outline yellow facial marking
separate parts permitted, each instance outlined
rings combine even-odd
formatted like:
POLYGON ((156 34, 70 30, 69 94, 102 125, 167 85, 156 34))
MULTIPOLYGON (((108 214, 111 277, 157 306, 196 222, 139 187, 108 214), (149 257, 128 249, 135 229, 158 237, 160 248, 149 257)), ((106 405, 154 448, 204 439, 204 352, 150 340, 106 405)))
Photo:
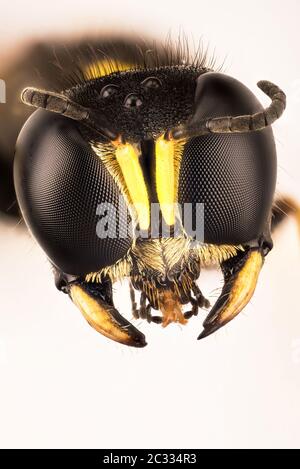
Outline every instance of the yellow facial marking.
POLYGON ((88 65, 84 70, 84 77, 89 80, 103 77, 116 72, 127 71, 135 67, 133 64, 125 63, 114 60, 100 60, 88 65))
POLYGON ((228 301, 219 318, 223 322, 227 322, 234 318, 247 304, 251 298, 255 290, 259 274, 263 264, 263 257, 259 251, 252 251, 249 256, 245 264, 239 272, 231 290, 228 301))
POLYGON ((165 221, 169 226, 175 224, 175 205, 177 196, 176 191, 175 168, 175 146, 173 141, 167 141, 164 137, 160 137, 156 142, 155 148, 156 168, 156 188, 162 214, 165 221))
POLYGON ((131 144, 118 144, 116 150, 116 158, 121 170, 132 202, 136 211, 140 227, 143 230, 148 230, 150 223, 150 208, 148 194, 139 160, 139 153, 131 144))
POLYGON ((79 309, 89 324, 96 330, 107 337, 121 343, 127 344, 130 343, 131 339, 130 335, 115 322, 109 312, 109 308, 106 309, 93 298, 86 293, 79 285, 71 285, 70 295, 73 302, 79 309))

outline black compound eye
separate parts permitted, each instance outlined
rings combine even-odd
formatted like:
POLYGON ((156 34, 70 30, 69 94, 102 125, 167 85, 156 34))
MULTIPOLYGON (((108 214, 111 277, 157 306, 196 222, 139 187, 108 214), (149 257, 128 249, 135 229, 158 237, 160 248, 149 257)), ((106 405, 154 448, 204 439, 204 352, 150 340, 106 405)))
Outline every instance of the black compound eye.
MULTIPOLYGON (((227 134, 211 134, 193 138, 185 145, 180 168, 178 198, 179 204, 192 203, 193 231, 197 225, 197 216, 201 224, 201 210, 204 209, 204 241, 208 243, 221 244, 236 244, 245 243, 255 239, 261 235, 265 227, 271 208, 276 179, 276 152, 272 130, 270 127, 258 132, 227 134)), ((196 110, 193 118, 195 121, 210 117, 251 114, 260 111, 262 107, 251 91, 238 81, 225 75, 213 72, 202 75, 198 80, 196 94, 196 110)), ((191 230, 190 235, 195 236, 191 230)))
POLYGON ((131 94, 127 95, 124 101, 124 107, 131 109, 132 108, 137 108, 141 106, 142 105, 142 101, 140 97, 135 94, 131 94))
POLYGON ((161 80, 156 77, 149 77, 142 81, 141 85, 146 89, 157 89, 163 86, 162 85, 161 80))
POLYGON ((83 275, 113 264, 124 257, 131 245, 131 235, 127 228, 129 219, 122 220, 119 215, 125 202, 122 198, 117 186, 101 160, 84 140, 77 125, 70 119, 39 109, 28 119, 21 132, 17 142, 14 166, 14 177, 17 196, 23 216, 28 227, 53 264, 66 274, 75 275, 83 275))
POLYGON ((101 89, 100 96, 100 97, 105 99, 110 97, 118 92, 119 88, 117 85, 110 84, 105 86, 101 89))

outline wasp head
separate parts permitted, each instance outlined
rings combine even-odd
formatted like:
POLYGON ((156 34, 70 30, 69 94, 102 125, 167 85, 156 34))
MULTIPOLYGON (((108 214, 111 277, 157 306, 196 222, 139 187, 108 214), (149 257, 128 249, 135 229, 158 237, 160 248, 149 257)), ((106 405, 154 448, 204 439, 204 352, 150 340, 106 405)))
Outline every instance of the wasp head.
POLYGON ((189 316, 197 314, 198 307, 207 307, 208 303, 195 283, 200 273, 200 266, 218 261, 224 273, 225 284, 221 295, 206 319, 204 336, 219 328, 238 314, 252 296, 264 258, 272 246, 269 230, 270 214, 276 179, 276 154, 271 125, 284 111, 285 95, 278 87, 268 82, 260 82, 259 86, 273 101, 265 110, 251 91, 238 81, 225 75, 188 65, 175 65, 148 69, 125 68, 103 76, 95 76, 91 70, 88 80, 59 94, 28 88, 22 93, 23 102, 40 108, 25 125, 18 141, 15 168, 15 179, 18 197, 25 219, 57 270, 75 277, 65 282, 65 289, 90 323, 107 336, 130 345, 145 345, 143 335, 121 317, 112 304, 111 282, 120 277, 130 277, 133 287, 141 292, 140 316, 166 325, 173 321, 184 323, 189 316), (148 235, 145 240, 133 230, 128 236, 121 237, 122 225, 112 239, 97 238, 96 217, 99 203, 108 202, 113 209, 105 221, 114 223, 120 219, 119 195, 129 208, 129 216, 123 217, 121 225, 129 222, 148 235), (174 229, 179 218, 180 228, 178 237, 152 236, 152 207, 159 206, 164 224, 174 229), (204 214, 200 241, 195 234, 194 228, 199 213, 204 214), (152 318, 150 308, 160 309, 164 316, 152 318), (192 303, 192 310, 183 315, 182 305, 192 303), (183 209, 186 205, 191 209, 186 213, 183 209))

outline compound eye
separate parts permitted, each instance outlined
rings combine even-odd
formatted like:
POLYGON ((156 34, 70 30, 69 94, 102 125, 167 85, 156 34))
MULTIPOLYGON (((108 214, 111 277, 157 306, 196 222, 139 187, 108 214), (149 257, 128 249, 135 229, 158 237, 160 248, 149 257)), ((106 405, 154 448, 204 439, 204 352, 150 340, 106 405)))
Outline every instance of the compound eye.
POLYGON ((119 89, 120 88, 116 85, 110 84, 105 86, 101 89, 100 96, 100 97, 105 99, 110 97, 117 93, 117 92, 119 89))
POLYGON ((140 97, 134 94, 129 94, 125 99, 124 103, 124 107, 131 109, 140 107, 142 105, 142 101, 140 97))
MULTIPOLYGON (((189 235, 197 237, 197 226, 199 226, 199 238, 204 235, 204 242, 215 244, 243 244, 258 238, 263 233, 271 209, 276 180, 276 151, 271 127, 257 132, 226 134, 210 134, 193 138, 186 143, 181 160, 178 190, 178 202, 183 206, 188 203, 192 206, 192 223, 186 224, 189 235), (205 222, 201 224, 201 216, 205 222), (204 234, 200 229, 204 227, 204 234)), ((262 107, 252 92, 240 82, 228 76, 214 72, 201 75, 198 79, 195 101, 196 111, 193 118, 195 122, 208 117, 248 115, 261 111, 262 107)))
POLYGON ((25 221, 31 232, 54 265, 64 273, 72 275, 84 275, 114 264, 125 256, 131 245, 131 233, 128 229, 130 221, 129 217, 120 217, 120 210, 126 206, 116 184, 103 163, 83 138, 77 125, 70 119, 39 109, 29 118, 20 134, 17 143, 14 164, 14 172, 15 186, 19 204, 25 221))
POLYGON ((146 89, 157 89, 163 86, 162 85, 161 80, 156 77, 149 77, 142 81, 141 85, 146 89))

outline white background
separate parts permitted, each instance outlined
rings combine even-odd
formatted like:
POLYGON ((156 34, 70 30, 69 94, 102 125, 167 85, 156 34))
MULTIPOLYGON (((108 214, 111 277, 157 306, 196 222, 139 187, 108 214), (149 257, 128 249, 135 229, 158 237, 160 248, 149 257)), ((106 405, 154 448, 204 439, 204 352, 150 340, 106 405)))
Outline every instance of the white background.
MULTIPOLYGON (((277 235, 275 248, 267 258, 254 298, 244 312, 228 326, 204 341, 196 341, 204 315, 192 319, 186 327, 171 325, 166 330, 143 322, 138 326, 146 334, 149 345, 144 349, 129 349, 105 339, 90 328, 66 296, 55 290, 48 264, 42 252, 23 230, 13 225, 0 224, 0 447, 116 447, 129 448, 276 447, 300 447, 300 332, 299 277, 300 246, 295 223, 291 219, 277 235)), ((254 91, 265 105, 269 102, 255 86, 259 79, 269 79, 282 87, 288 95, 288 107, 284 116, 274 125, 279 161, 278 190, 291 192, 300 199, 299 182, 300 154, 299 126, 300 105, 299 2, 295 0, 277 1, 174 1, 69 0, 45 2, 1 0, 0 28, 1 54, 9 54, 10 49, 25 38, 36 36, 46 39, 49 33, 68 37, 74 32, 128 31, 164 39, 170 31, 175 38, 180 29, 197 42, 200 37, 216 51, 220 63, 226 58, 225 71, 242 81, 254 91)), ((201 274, 201 288, 213 300, 221 284, 219 273, 201 274)), ((130 307, 126 284, 116 288, 117 303, 128 318, 130 307)))

